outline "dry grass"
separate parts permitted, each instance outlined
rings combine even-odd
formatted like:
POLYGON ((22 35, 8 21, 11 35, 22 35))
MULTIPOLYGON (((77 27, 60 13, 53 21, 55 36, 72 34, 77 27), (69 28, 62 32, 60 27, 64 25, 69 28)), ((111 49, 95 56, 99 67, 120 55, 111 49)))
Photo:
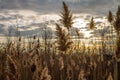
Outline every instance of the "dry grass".
MULTIPOLYGON (((45 54, 45 52, 42 47, 31 47, 28 52, 26 48, 24 48, 20 47, 19 51, 16 50, 19 50, 15 47, 15 43, 11 43, 11 46, 9 48, 5 48, 0 50, 0 63, 1 61, 0 68, 0 79, 3 80, 37 80, 35 79, 40 80, 86 80, 84 79, 91 80, 105 80, 107 79, 109 75, 113 77, 114 67, 113 69, 114 60, 112 55, 102 55, 96 54, 94 53, 99 52, 100 54, 101 50, 100 49, 98 50, 93 48, 89 48, 89 51, 85 46, 83 50, 83 46, 79 51, 75 51, 74 53, 69 54, 55 53, 58 52, 51 49, 50 52, 45 54), (19 54, 17 53, 20 52, 19 54), (86 51, 83 51, 84 50, 86 51), (110 73, 112 74, 109 74, 110 73)), ((30 45, 33 46, 34 46, 34 44, 30 45)), ((52 48, 54 48, 53 46, 52 48)))
MULTIPOLYGON (((47 42, 47 38, 43 39, 45 40, 45 44, 41 43, 39 39, 36 35, 28 43, 24 43, 24 42, 23 38, 19 37, 18 36, 18 41, 14 42, 10 40, 5 44, 0 47, 0 80, 118 80, 120 79, 115 77, 119 77, 117 73, 119 73, 119 71, 115 71, 119 68, 118 67, 120 64, 117 65, 118 61, 119 63, 118 56, 114 55, 116 51, 115 46, 106 45, 105 43, 102 43, 104 39, 101 40, 102 45, 92 44, 95 46, 87 46, 83 43, 78 42, 76 45, 74 42, 72 46, 70 46, 71 42, 70 37, 69 30, 72 26, 71 27, 72 22, 71 17, 72 17, 71 13, 70 15, 67 14, 70 12, 66 4, 63 2, 64 10, 68 11, 69 12, 65 14, 66 15, 61 17, 65 17, 64 21, 64 18, 62 20, 63 25, 68 29, 68 32, 65 32, 58 24, 57 27, 57 34, 58 44, 56 45, 52 43, 47 42), (66 53, 68 54, 64 54, 63 51, 66 53), (69 21, 67 22, 63 22, 65 21, 69 21), (69 52, 66 51, 69 50, 69 52), (71 47, 73 48, 68 48, 71 47)), ((117 51, 119 51, 118 47, 119 47, 118 42, 120 39, 117 39, 117 51)), ((91 29, 93 29, 93 19, 92 22, 91 29)), ((77 32, 78 33, 78 37, 79 37, 79 33, 77 32)), ((62 14, 64 13, 63 11, 62 14)))

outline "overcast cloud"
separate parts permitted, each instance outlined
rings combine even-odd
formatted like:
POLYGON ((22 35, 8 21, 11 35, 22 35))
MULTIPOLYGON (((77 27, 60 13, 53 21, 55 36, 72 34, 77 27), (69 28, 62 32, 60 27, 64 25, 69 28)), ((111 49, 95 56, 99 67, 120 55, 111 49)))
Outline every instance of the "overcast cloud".
MULTIPOLYGON (((56 12, 60 11, 62 4, 62 2, 63 0, 4 0, 0 0, 0 8, 3 9, 27 9, 43 12, 56 12)), ((119 5, 120 1, 120 0, 64 0, 66 2, 69 6, 73 12, 80 12, 95 13, 101 13, 101 14, 105 13, 110 10, 115 10, 117 5, 119 5)))

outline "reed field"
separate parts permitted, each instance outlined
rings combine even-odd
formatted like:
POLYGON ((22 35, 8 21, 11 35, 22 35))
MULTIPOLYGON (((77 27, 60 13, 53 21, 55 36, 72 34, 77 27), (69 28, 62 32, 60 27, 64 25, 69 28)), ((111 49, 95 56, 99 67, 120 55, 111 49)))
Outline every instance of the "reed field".
MULTIPOLYGON (((71 30, 73 23, 73 15, 67 4, 63 1, 63 6, 61 12, 59 13, 61 18, 59 23, 55 23, 56 29, 56 33, 55 31, 56 36, 55 38, 51 38, 49 39, 47 35, 50 35, 45 31, 44 38, 40 38, 40 37, 36 35, 28 38, 24 38, 24 37, 19 35, 14 38, 16 40, 14 40, 9 36, 7 36, 6 40, 8 41, 4 42, 0 41, 0 80, 120 80, 120 6, 118 6, 118 9, 114 15, 111 11, 108 12, 108 16, 106 16, 110 25, 107 29, 108 29, 109 32, 107 34, 104 30, 105 25, 101 25, 97 26, 101 28, 101 35, 97 38, 93 36, 92 37, 88 37, 84 39, 81 39, 80 36, 79 30, 75 30, 77 31, 74 33, 78 35, 74 38, 71 35, 71 30)), ((97 30, 96 26, 94 23, 94 16, 92 17, 91 15, 91 19, 88 27, 89 27, 91 31, 97 30)), ((96 36, 97 34, 92 33, 96 36)))

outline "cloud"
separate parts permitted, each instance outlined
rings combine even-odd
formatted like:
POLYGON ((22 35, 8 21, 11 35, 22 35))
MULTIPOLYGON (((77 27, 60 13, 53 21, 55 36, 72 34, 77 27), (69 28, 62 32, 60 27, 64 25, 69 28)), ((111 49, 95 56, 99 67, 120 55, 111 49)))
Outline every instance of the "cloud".
POLYGON ((57 12, 61 9, 62 5, 62 1, 65 1, 70 7, 73 11, 77 12, 81 12, 81 11, 85 12, 89 11, 87 12, 94 12, 98 11, 99 14, 99 12, 103 13, 110 9, 114 9, 115 5, 119 4, 120 1, 117 2, 116 0, 1 0, 0 3, 0 7, 2 8, 13 9, 17 9, 15 8, 20 9, 29 9, 39 11, 48 12, 52 12, 57 11, 57 12))

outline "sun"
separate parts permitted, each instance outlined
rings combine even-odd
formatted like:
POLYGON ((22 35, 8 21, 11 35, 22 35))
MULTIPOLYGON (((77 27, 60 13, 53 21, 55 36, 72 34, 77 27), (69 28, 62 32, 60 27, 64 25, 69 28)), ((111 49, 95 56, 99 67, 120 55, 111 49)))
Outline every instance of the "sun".
POLYGON ((74 22, 73 26, 76 28, 80 29, 80 32, 83 33, 85 39, 86 38, 90 38, 92 36, 91 31, 87 31, 87 28, 86 27, 88 22, 83 19, 75 19, 74 22))
POLYGON ((90 31, 86 31, 82 32, 84 33, 84 38, 88 38, 91 37, 90 31))

